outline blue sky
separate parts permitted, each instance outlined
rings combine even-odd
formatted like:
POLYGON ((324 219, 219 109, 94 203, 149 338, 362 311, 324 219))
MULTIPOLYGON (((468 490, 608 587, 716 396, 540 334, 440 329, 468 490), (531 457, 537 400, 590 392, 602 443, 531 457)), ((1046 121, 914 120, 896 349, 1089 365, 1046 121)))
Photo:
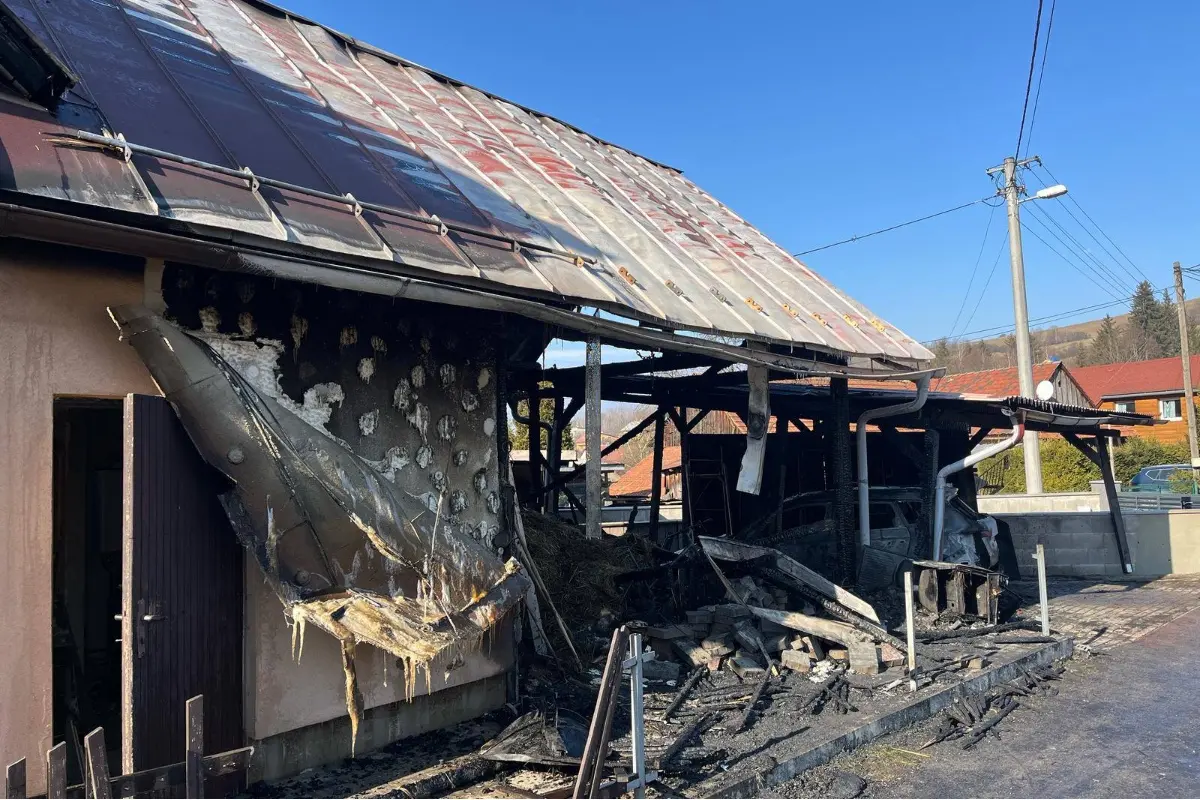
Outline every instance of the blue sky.
MULTIPOLYGON (((988 196, 994 189, 984 172, 1016 147, 1037 0, 897 3, 519 2, 502 3, 282 0, 292 10, 424 65, 571 122, 595 134, 676 167, 794 253, 988 196)), ((1200 35, 1200 3, 1059 0, 1030 153, 1039 154, 1072 195, 1156 286, 1169 286, 1171 262, 1199 263, 1200 89, 1193 52, 1200 35)), ((925 223, 805 257, 806 262, 876 312, 921 341, 949 334, 981 247, 990 209, 981 204, 925 223)), ((1030 314, 1037 318, 1113 299, 1027 233, 1025 242, 1030 314)), ((1011 294, 1005 254, 969 327, 973 331, 1011 323, 1011 294)), ((1039 203, 1130 288, 1133 282, 1076 226, 1066 209, 1084 219, 1078 208, 1063 200, 1039 203)), ((1003 209, 995 213, 965 319, 1003 242, 1003 209)), ((1079 267, 1090 256, 1071 256, 1079 267)))

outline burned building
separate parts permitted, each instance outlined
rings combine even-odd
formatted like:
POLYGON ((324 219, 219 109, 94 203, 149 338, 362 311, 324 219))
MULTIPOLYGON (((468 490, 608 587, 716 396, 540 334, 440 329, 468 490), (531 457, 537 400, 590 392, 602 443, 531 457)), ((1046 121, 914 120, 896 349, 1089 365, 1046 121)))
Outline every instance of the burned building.
MULTIPOLYGON (((53 741, 77 750, 82 733, 100 725, 126 773, 182 760, 183 700, 205 695, 209 751, 255 743, 252 777, 278 777, 503 706, 514 660, 515 607, 529 583, 513 547, 516 502, 508 473, 507 421, 518 398, 530 400, 531 424, 554 433, 586 405, 588 453, 599 453, 598 407, 603 398, 651 403, 659 454, 668 420, 686 434, 704 408, 745 412, 748 432, 726 466, 729 492, 773 502, 777 488, 770 419, 820 419, 824 460, 797 462, 834 489, 843 574, 854 572, 851 418, 888 400, 851 401, 851 376, 928 382, 928 350, 849 298, 674 169, 257 0, 2 1, 0 62, 0 351, 0 440, 9 462, 0 484, 8 604, 3 625, 0 756, 37 763, 53 741), (542 372, 536 359, 555 336, 588 341, 589 366, 575 371, 542 372), (832 380, 810 400, 776 392, 770 379, 814 375, 832 380), (647 361, 599 366, 604 343, 655 352, 647 361), (540 397, 556 398, 553 419, 538 419, 540 397)), ((534 477, 520 503, 540 507, 566 483, 555 447, 531 451, 534 477)), ((600 535, 600 458, 589 458, 582 508, 589 535, 600 535)), ((1058 412, 1013 405, 1013 414, 1058 412)), ((905 425, 933 425, 927 411, 905 425)))

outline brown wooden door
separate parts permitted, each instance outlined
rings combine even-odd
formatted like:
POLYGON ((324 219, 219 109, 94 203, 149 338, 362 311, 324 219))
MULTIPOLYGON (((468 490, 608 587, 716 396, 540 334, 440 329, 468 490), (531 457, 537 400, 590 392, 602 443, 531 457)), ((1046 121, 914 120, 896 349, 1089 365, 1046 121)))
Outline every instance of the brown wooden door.
POLYGON ((128 395, 124 407, 124 533, 122 603, 122 763, 126 773, 185 760, 184 704, 189 697, 204 694, 205 753, 214 753, 242 746, 242 632, 243 554, 217 497, 228 488, 226 479, 203 462, 168 402, 159 396, 128 395))

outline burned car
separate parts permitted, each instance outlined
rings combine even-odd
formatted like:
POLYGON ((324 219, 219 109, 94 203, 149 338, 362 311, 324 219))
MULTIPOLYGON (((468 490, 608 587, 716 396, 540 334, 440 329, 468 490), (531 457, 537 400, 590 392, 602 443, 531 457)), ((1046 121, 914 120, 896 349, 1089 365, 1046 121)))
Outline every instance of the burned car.
MULTIPOLYGON (((870 546, 861 554, 858 583, 861 588, 876 588, 901 581, 906 565, 913 560, 932 558, 931 541, 921 533, 919 524, 922 503, 919 489, 915 487, 870 487, 869 503, 870 546)), ((786 498, 782 505, 782 530, 778 533, 774 514, 750 527, 744 536, 747 541, 776 548, 829 578, 836 579, 836 533, 834 528, 833 492, 821 491, 802 493, 786 498)), ((944 518, 941 561, 997 569, 1001 566, 1001 542, 996 520, 973 510, 950 489, 948 493, 944 518)), ((854 530, 859 527, 859 510, 856 502, 854 509, 854 530)))

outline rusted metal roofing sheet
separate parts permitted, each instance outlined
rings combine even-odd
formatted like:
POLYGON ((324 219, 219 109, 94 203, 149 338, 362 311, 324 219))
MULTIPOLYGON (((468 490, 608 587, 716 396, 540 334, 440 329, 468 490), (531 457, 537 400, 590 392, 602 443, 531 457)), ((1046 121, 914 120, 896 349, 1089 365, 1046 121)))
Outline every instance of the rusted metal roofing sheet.
POLYGON ((384 269, 516 295, 589 307, 674 329, 808 347, 837 354, 913 362, 932 358, 925 348, 842 293, 678 172, 543 116, 253 0, 2 0, 80 80, 53 113, 0 95, 0 189, 182 223, 196 236, 234 238, 250 247, 370 263, 384 269))

